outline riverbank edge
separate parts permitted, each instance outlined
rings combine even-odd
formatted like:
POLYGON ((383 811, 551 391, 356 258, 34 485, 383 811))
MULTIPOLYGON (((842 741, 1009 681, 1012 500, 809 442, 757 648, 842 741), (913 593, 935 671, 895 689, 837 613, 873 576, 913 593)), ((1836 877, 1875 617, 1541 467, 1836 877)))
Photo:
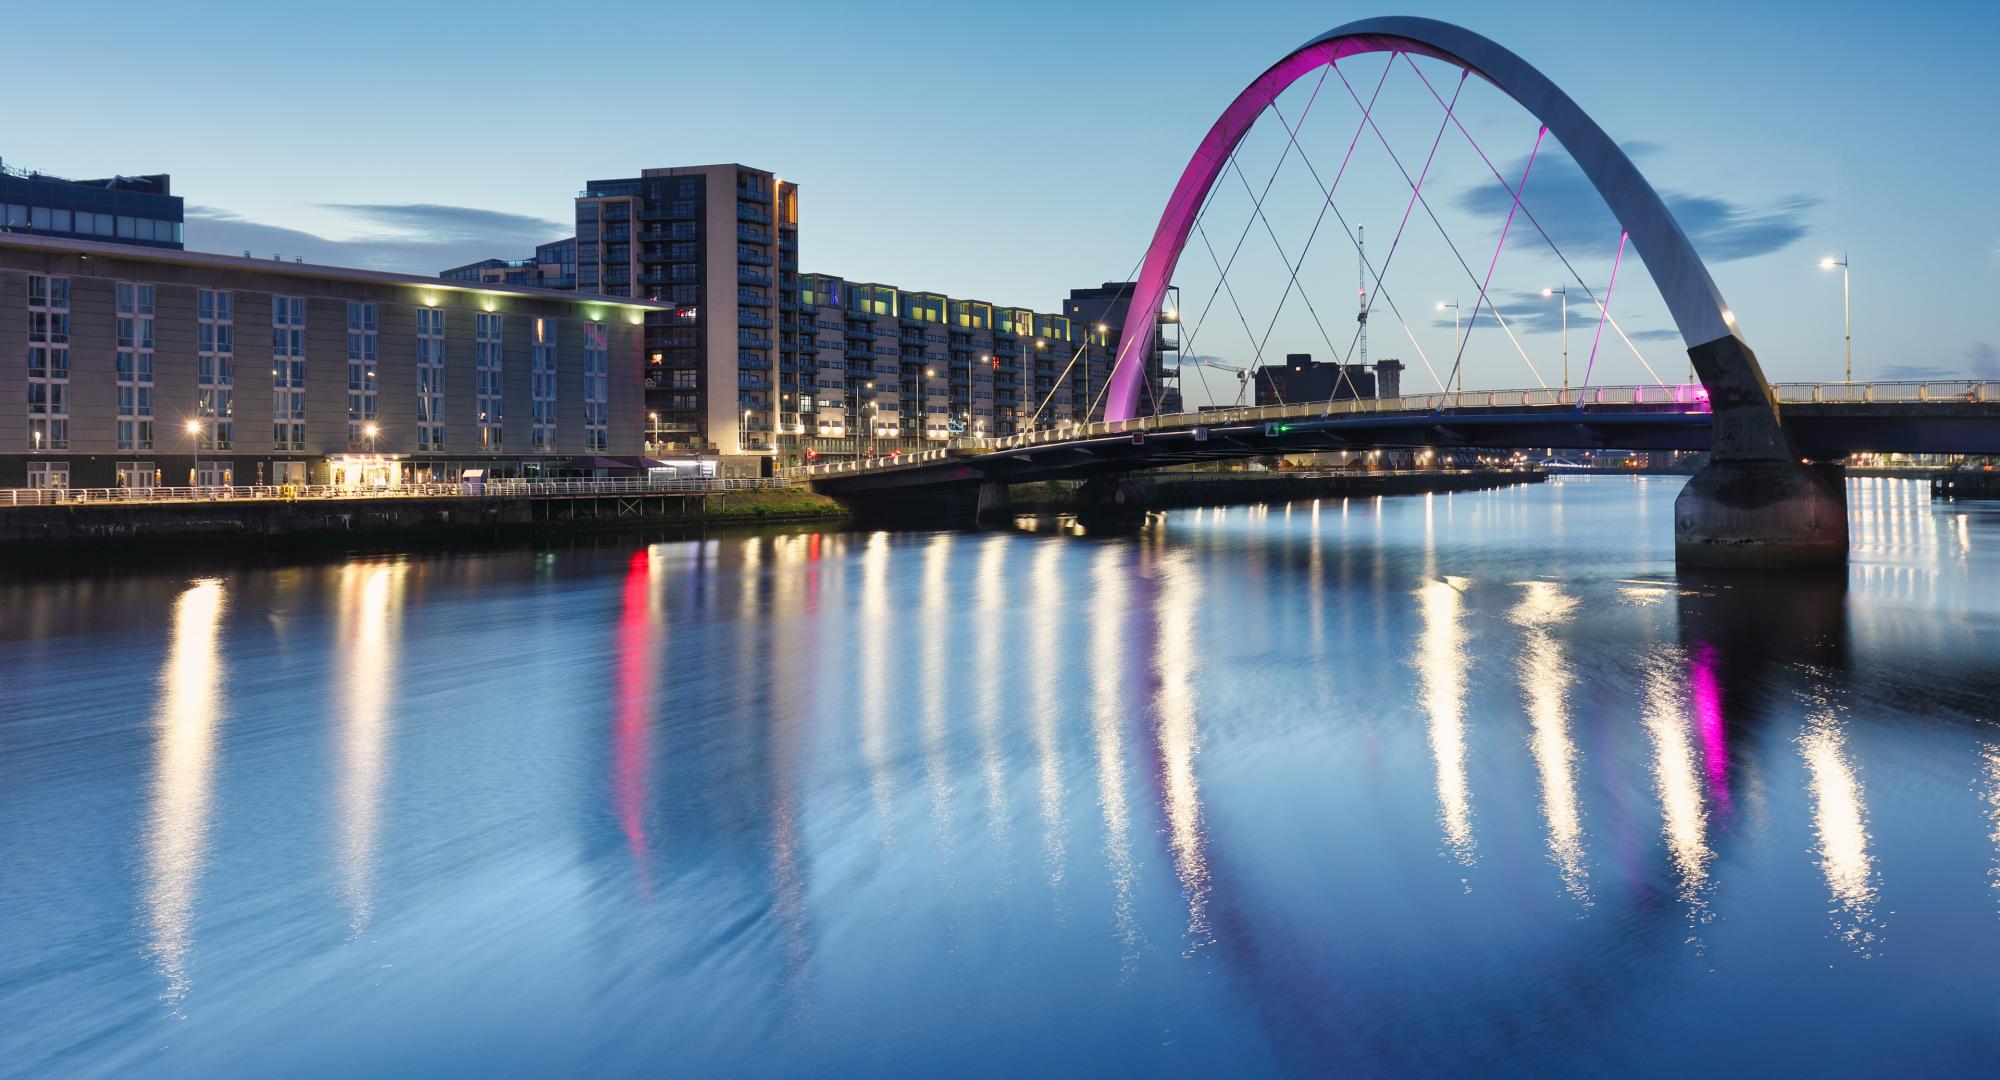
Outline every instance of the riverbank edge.
POLYGON ((568 514, 552 513, 553 507, 536 507, 527 500, 406 499, 301 501, 253 500, 143 504, 75 504, 0 509, 0 550, 78 558, 198 551, 285 552, 313 549, 412 549, 531 540, 579 534, 646 531, 699 532, 707 529, 784 524, 846 523, 853 515, 833 499, 802 489, 723 492, 643 505, 611 497, 566 507, 568 514))

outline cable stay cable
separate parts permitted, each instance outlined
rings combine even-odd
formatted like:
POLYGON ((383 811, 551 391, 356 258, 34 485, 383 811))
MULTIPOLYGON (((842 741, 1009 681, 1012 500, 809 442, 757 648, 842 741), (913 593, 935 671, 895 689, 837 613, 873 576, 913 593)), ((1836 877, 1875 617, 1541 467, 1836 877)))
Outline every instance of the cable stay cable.
MULTIPOLYGON (((1570 262, 1566 255, 1541 224, 1529 207, 1522 205, 1521 211, 1563 265, 1572 280, 1584 290, 1587 299, 1600 309, 1600 316, 1608 319, 1608 309, 1570 262)), ((1458 129, 1486 165, 1494 177, 1511 196, 1514 190, 1493 164, 1483 148, 1462 123, 1457 122, 1458 129)), ((1656 383, 1665 384, 1615 319, 1609 319, 1610 325, 1656 383)), ((1412 61, 1410 65, 1437 101, 1444 103, 1434 87, 1412 61)))

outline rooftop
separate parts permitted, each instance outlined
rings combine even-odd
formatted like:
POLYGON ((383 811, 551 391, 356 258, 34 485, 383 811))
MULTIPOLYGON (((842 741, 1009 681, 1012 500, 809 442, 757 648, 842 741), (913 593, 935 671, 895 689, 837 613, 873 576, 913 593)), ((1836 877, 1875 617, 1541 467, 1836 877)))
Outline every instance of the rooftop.
POLYGON ((635 310, 673 310, 674 304, 566 291, 518 286, 447 281, 435 277, 274 259, 249 258, 212 253, 0 232, 0 249, 105 257, 131 261, 274 274, 297 277, 417 287, 436 292, 521 297, 635 310))

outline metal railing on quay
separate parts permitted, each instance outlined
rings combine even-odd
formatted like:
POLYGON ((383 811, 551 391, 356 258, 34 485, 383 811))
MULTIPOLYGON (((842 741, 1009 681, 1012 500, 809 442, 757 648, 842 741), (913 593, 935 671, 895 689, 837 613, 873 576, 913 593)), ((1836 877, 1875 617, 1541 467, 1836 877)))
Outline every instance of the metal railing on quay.
POLYGON ((597 495, 688 494, 784 489, 795 486, 791 479, 775 477, 666 480, 487 480, 482 484, 454 483, 414 483, 382 488, 356 488, 332 485, 170 486, 99 488, 48 487, 0 489, 0 507, 90 504, 152 504, 157 503, 266 500, 278 501, 378 500, 404 498, 473 498, 566 497, 597 495))

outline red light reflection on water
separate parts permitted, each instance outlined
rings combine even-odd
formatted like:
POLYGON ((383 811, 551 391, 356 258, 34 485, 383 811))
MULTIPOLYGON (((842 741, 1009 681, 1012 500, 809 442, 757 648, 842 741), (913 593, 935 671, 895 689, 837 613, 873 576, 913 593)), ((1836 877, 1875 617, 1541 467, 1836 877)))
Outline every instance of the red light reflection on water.
POLYGON ((614 728, 613 803, 637 870, 641 897, 650 898, 650 843, 645 822, 651 771, 649 736, 651 699, 655 676, 655 629, 650 608, 650 561, 646 549, 632 554, 624 583, 622 609, 617 639, 617 695, 614 728))

